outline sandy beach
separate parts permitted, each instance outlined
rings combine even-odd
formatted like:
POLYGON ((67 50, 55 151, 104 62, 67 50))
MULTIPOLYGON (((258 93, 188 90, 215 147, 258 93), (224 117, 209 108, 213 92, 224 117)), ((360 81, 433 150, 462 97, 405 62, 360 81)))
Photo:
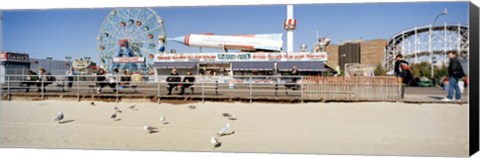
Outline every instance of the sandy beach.
POLYGON ((124 101, 119 103, 97 102, 95 106, 91 106, 89 101, 82 102, 53 100, 43 101, 1 101, 1 147, 56 148, 146 150, 251 152, 300 153, 339 154, 400 155, 435 156, 468 156, 468 104, 414 104, 392 103, 317 103, 295 104, 261 103, 248 104, 244 103, 226 103, 216 102, 177 104, 138 102, 130 102, 124 101), (222 144, 219 148, 214 148, 209 139, 229 122, 234 134, 218 138, 222 144), (148 134, 143 129, 144 124, 160 128, 158 133, 148 134), (53 120, 59 111, 63 111, 66 123, 59 124, 53 120), (117 116, 122 120, 116 121, 110 119, 116 105, 122 112, 117 116), (227 120, 221 113, 229 113, 236 116, 238 120, 227 120), (160 121, 162 115, 170 124, 163 125, 160 121), (136 104, 137 110, 132 110, 127 107, 136 104), (188 108, 192 104, 196 109, 188 108))

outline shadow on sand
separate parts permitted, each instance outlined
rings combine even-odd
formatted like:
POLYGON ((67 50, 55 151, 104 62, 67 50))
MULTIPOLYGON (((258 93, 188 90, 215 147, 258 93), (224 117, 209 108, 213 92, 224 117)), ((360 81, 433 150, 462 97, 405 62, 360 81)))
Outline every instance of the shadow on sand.
POLYGON ((67 120, 59 122, 61 124, 69 123, 74 121, 72 118, 71 120, 67 120))

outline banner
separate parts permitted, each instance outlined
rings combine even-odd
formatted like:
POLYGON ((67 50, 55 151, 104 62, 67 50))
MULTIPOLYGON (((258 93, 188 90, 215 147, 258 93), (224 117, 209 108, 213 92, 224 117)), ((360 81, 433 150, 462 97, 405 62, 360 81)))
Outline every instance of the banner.
POLYGON ((169 61, 173 62, 178 61, 285 61, 289 60, 304 61, 327 61, 327 52, 320 52, 318 53, 288 53, 290 54, 284 53, 214 53, 192 54, 157 54, 154 59, 155 62, 164 62, 169 61))
POLYGON ((116 63, 141 63, 145 62, 145 58, 143 57, 120 57, 116 58, 113 58, 113 62, 116 63))

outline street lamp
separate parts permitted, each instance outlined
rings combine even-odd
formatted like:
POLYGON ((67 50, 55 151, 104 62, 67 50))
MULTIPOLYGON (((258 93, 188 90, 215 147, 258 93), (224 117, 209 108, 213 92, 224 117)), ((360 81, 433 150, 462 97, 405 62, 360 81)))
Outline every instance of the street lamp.
POLYGON ((445 15, 449 14, 448 13, 448 12, 447 8, 444 8, 444 9, 441 13, 437 15, 432 23, 431 25, 430 23, 429 34, 429 48, 430 56, 429 60, 431 64, 431 77, 433 80, 434 76, 434 69, 433 58, 432 41, 432 28, 433 26, 440 16, 445 15))
POLYGON ((68 56, 66 56, 65 58, 65 60, 66 58, 69 63, 72 57, 68 56))
POLYGON ((48 71, 52 72, 51 71, 51 64, 53 57, 46 57, 46 58, 49 62, 49 67, 48 71))

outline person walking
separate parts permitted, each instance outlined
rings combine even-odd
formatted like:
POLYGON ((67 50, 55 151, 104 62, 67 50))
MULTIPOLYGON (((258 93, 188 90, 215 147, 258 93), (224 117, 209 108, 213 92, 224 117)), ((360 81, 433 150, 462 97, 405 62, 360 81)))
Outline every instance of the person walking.
POLYGON ((448 75, 448 80, 449 84, 448 93, 447 97, 442 100, 445 101, 452 101, 454 93, 455 93, 455 99, 460 101, 461 97, 461 93, 460 88, 458 84, 458 81, 465 76, 462 66, 460 62, 457 58, 457 54, 455 51, 451 51, 447 53, 449 58, 448 75))
POLYGON ((396 59, 394 66, 394 72, 397 78, 398 83, 401 84, 401 98, 404 98, 405 88, 405 87, 409 85, 412 80, 413 76, 412 78, 411 69, 409 64, 407 61, 403 60, 403 55, 399 54, 397 56, 396 54, 395 61, 396 59))

